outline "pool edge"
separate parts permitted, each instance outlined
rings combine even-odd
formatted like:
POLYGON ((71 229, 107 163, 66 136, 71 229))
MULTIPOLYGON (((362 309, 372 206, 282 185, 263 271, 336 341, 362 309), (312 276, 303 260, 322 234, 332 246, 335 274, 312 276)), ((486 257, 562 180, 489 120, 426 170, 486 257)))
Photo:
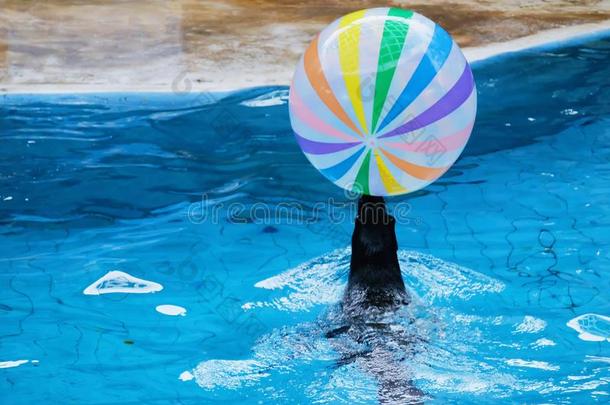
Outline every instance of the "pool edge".
MULTIPOLYGON (((599 37, 610 36, 610 19, 595 23, 590 23, 570 26, 540 31, 534 34, 511 40, 474 47, 463 48, 464 54, 469 62, 475 66, 487 62, 491 62, 495 59, 537 49, 554 49, 566 45, 582 43, 599 37)), ((13 85, 0 83, 0 96, 13 95, 66 94, 105 94, 112 93, 131 94, 138 93, 161 94, 174 94, 178 95, 184 93, 173 89, 172 83, 167 83, 152 85, 139 85, 77 84, 17 84, 13 85)), ((192 83, 187 93, 211 92, 228 94, 243 90, 247 90, 265 87, 287 87, 289 83, 275 83, 271 78, 265 77, 259 83, 247 82, 241 82, 230 88, 217 83, 192 83)))

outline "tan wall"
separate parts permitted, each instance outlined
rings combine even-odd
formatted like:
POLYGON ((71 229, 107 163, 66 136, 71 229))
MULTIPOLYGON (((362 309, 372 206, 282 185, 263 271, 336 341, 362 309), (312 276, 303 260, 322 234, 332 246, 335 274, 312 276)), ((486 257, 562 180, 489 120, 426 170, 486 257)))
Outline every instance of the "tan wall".
POLYGON ((295 64, 306 45, 317 32, 332 20, 350 11, 366 7, 394 5, 408 6, 442 24, 462 46, 480 45, 524 36, 543 29, 610 19, 610 1, 516 0, 495 1, 463 0, 416 0, 412 1, 336 0, 130 0, 69 1, 63 0, 32 1, 24 0, 0 0, 0 86, 45 84, 72 85, 160 86, 165 91, 177 77, 186 72, 193 82, 219 84, 221 88, 230 88, 237 78, 242 86, 264 82, 287 84, 295 64))

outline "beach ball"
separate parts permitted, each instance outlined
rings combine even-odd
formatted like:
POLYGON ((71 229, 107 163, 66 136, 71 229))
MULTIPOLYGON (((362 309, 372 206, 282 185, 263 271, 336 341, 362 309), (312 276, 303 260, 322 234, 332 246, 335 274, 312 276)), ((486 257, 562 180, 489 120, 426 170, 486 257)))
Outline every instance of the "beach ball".
POLYGON ((418 13, 398 8, 374 8, 354 12, 339 18, 319 33, 306 50, 298 65, 290 88, 289 103, 290 120, 298 143, 308 160, 327 178, 344 189, 370 195, 381 196, 405 194, 425 187, 446 172, 460 155, 470 137, 476 114, 476 90, 471 69, 459 47, 442 27, 418 13))

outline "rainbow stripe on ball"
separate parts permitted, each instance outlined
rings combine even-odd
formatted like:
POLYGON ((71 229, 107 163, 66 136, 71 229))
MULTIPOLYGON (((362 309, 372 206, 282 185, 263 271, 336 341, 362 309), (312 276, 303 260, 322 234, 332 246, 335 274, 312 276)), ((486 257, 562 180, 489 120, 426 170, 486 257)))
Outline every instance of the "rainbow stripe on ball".
POLYGON ((469 138, 476 114, 476 90, 471 70, 460 49, 444 29, 420 14, 396 8, 375 8, 351 13, 333 22, 314 39, 299 62, 290 90, 290 117, 297 141, 308 159, 326 177, 343 188, 373 195, 398 195, 421 189, 442 175, 458 158, 469 138))

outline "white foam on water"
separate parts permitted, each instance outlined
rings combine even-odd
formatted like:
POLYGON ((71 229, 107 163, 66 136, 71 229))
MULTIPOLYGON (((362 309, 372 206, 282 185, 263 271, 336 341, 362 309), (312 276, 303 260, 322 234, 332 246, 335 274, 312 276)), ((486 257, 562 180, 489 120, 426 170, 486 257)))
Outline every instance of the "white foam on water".
POLYGON ((478 295, 490 293, 500 293, 505 287, 504 283, 470 269, 432 256, 414 251, 407 251, 403 250, 398 252, 398 256, 402 273, 405 278, 406 284, 415 289, 424 301, 430 305, 439 300, 454 298, 468 300, 478 295))
POLYGON ((288 100, 288 90, 275 90, 252 99, 241 102, 240 105, 251 107, 265 107, 281 105, 287 104, 288 100))
POLYGON ((173 305, 167 304, 162 304, 164 305, 159 305, 156 307, 156 311, 165 315, 172 316, 186 316, 187 310, 184 308, 180 306, 173 305))
MULTIPOLYGON (((394 369, 407 372, 419 388, 437 392, 460 393, 466 392, 503 397, 511 391, 553 392, 568 389, 548 381, 539 381, 523 378, 519 375, 532 368, 553 373, 560 369, 558 365, 543 361, 486 357, 485 361, 472 355, 476 345, 487 344, 497 348, 498 342, 485 340, 485 327, 505 325, 515 333, 532 334, 546 330, 547 322, 529 315, 507 324, 502 316, 483 316, 468 312, 460 313, 450 309, 458 301, 503 292, 505 285, 494 278, 432 256, 412 251, 398 251, 403 276, 417 305, 408 307, 415 311, 424 311, 423 316, 401 316, 401 319, 424 319, 430 323, 429 331, 416 324, 409 325, 413 334, 426 337, 425 350, 412 349, 407 355, 412 356, 405 364, 379 361, 366 365, 366 357, 351 364, 341 366, 331 374, 322 376, 307 388, 308 396, 333 402, 347 399, 342 394, 352 388, 364 399, 369 395, 376 399, 375 384, 364 380, 363 373, 372 378, 368 371, 370 366, 394 369)), ((325 327, 334 327, 333 306, 331 311, 315 322, 275 329, 260 338, 252 349, 251 354, 242 360, 226 360, 216 359, 204 361, 190 371, 199 386, 205 389, 236 389, 246 386, 261 386, 262 380, 278 373, 290 373, 303 362, 322 361, 334 361, 340 357, 340 352, 357 353, 361 348, 347 336, 340 335, 334 339, 324 338, 325 327)), ((332 305, 341 299, 348 273, 351 250, 346 248, 333 251, 256 283, 256 287, 265 290, 268 296, 260 301, 244 303, 242 309, 252 311, 262 306, 282 311, 307 311, 315 305, 332 305)), ((539 340, 531 339, 530 350, 557 345, 552 340, 538 336, 539 340)), ((525 347, 515 343, 515 347, 520 350, 525 347)), ((375 338, 366 334, 367 339, 375 338)))
POLYGON ((113 293, 134 293, 138 294, 143 293, 154 293, 162 290, 163 286, 158 283, 138 278, 124 272, 115 270, 109 272, 86 288, 84 289, 83 294, 88 295, 97 295, 113 293))
POLYGON ((374 379, 361 371, 356 364, 352 363, 345 366, 336 368, 331 371, 329 375, 325 375, 326 378, 318 378, 309 385, 306 390, 309 398, 312 398, 312 403, 329 404, 349 404, 378 403, 378 399, 377 384, 374 379))
POLYGON ((540 338, 530 345, 535 348, 540 348, 545 347, 556 346, 556 343, 553 341, 549 339, 544 338, 540 338))
POLYGON ((532 316, 526 315, 521 323, 515 325, 515 329, 512 334, 519 333, 531 333, 531 334, 540 332, 545 329, 547 325, 546 321, 532 316))
POLYGON ((417 378, 428 382, 435 390, 454 393, 464 393, 483 394, 500 393, 505 390, 505 387, 511 387, 517 384, 516 379, 512 376, 506 373, 490 372, 481 372, 473 369, 466 372, 446 370, 443 372, 430 368, 426 370, 417 370, 417 378))
POLYGON ((590 379, 594 377, 594 375, 586 375, 574 376, 570 375, 566 378, 569 380, 574 381, 578 381, 583 380, 590 379))
POLYGON ((325 255, 315 258, 296 267, 288 270, 276 276, 271 277, 256 283, 254 287, 270 290, 287 290, 285 295, 273 298, 269 301, 261 302, 247 302, 241 308, 250 309, 257 307, 274 307, 281 310, 292 311, 306 310, 316 305, 336 303, 340 298, 345 286, 340 274, 348 272, 351 248, 344 248, 335 250, 325 255))
POLYGON ((209 360, 199 364, 192 372, 196 382, 201 388, 211 389, 220 386, 230 389, 237 389, 245 385, 249 385, 257 381, 262 378, 269 376, 265 371, 265 364, 255 360, 209 360))
POLYGON ((603 363, 610 364, 610 357, 598 356, 586 355, 585 358, 585 362, 599 362, 603 363))
POLYGON ((199 386, 206 389, 223 388, 234 389, 255 384, 260 380, 269 376, 274 372, 290 372, 297 362, 330 361, 337 359, 337 354, 331 346, 329 340, 321 335, 320 325, 316 323, 304 323, 291 327, 285 327, 276 329, 266 335, 262 336, 252 348, 251 358, 238 360, 230 360, 214 359, 201 362, 195 369, 190 370, 199 386))
MULTIPOLYGON (((14 360, 12 361, 4 361, 0 362, 0 369, 8 368, 12 368, 20 366, 29 362, 29 360, 14 360)), ((39 361, 33 359, 32 363, 37 362, 39 361)))
POLYGON ((241 306, 242 309, 247 310, 254 308, 256 304, 251 302, 247 302, 241 306))
POLYGON ((591 313, 586 314, 574 318, 567 322, 567 326, 575 330, 579 333, 578 337, 582 340, 595 342, 610 341, 610 317, 591 313))
POLYGON ((327 276, 334 272, 333 265, 337 265, 341 262, 345 262, 345 257, 351 253, 351 248, 345 248, 341 249, 337 249, 325 255, 315 258, 296 267, 285 271, 277 275, 258 282, 254 286, 258 288, 269 289, 279 289, 297 285, 304 281, 303 278, 313 271, 315 276, 327 276))
POLYGON ((181 373, 178 378, 182 381, 190 381, 194 379, 195 378, 193 374, 189 371, 185 371, 181 373))
POLYGON ((560 367, 549 363, 544 361, 529 361, 521 359, 508 359, 504 362, 511 366, 519 367, 532 368, 550 371, 556 371, 560 369, 560 367))
MULTIPOLYGON (((282 295, 273 298, 269 301, 248 302, 242 305, 243 310, 250 310, 257 307, 274 307, 281 310, 292 311, 308 310, 314 306, 322 304, 326 305, 338 302, 341 298, 345 285, 345 276, 349 273, 350 247, 336 250, 311 260, 277 275, 257 282, 254 287, 270 290, 281 290, 282 295)), ((398 252, 398 256, 402 273, 408 285, 413 288, 415 293, 421 297, 425 303, 430 304, 437 300, 455 297, 466 300, 483 293, 500 293, 504 288, 504 284, 492 278, 469 269, 419 252, 402 250, 398 252)))
MULTIPOLYGON (((251 383, 278 370, 290 369, 296 360, 301 361, 337 360, 336 349, 344 344, 347 352, 358 349, 350 346, 349 338, 341 337, 333 343, 320 335, 320 325, 309 325, 301 324, 291 328, 280 328, 262 337, 254 347, 252 357, 242 362, 215 360, 202 362, 194 372, 199 385, 208 389, 219 386, 230 387, 251 383), (220 365, 230 378, 216 378, 211 376, 220 365)), ((341 299, 349 270, 351 248, 343 248, 313 259, 272 277, 257 282, 254 286, 268 291, 269 297, 265 300, 242 304, 242 310, 255 310, 259 307, 269 307, 283 311, 306 311, 315 305, 327 305, 336 303, 341 299)), ((430 309, 437 300, 444 299, 451 301, 458 299, 467 300, 480 294, 497 293, 504 289, 504 284, 490 277, 432 256, 412 251, 399 251, 398 255, 403 275, 412 292, 412 298, 419 303, 409 309, 425 308, 430 309)), ((468 356, 462 356, 455 362, 451 362, 450 371, 444 370, 448 360, 429 347, 426 352, 430 358, 415 360, 411 364, 414 378, 426 381, 437 388, 451 392, 475 392, 486 393, 492 390, 500 394, 508 387, 512 387, 518 382, 513 376, 496 372, 490 375, 491 364, 481 371, 479 362, 469 362, 468 356), (431 366, 429 362, 438 363, 442 372, 431 366)), ((359 384, 363 376, 356 377, 350 371, 346 380, 342 366, 333 376, 342 377, 330 382, 325 380, 311 386, 312 397, 320 398, 326 394, 335 395, 341 386, 355 378, 359 384), (339 385, 332 388, 332 382, 339 385)), ((455 314, 460 324, 473 325, 480 323, 501 323, 502 317, 484 317, 468 314, 455 314)), ((413 330, 428 337, 444 331, 427 331, 421 325, 412 324, 413 330)), ((370 387, 366 384, 356 390, 362 394, 370 387)), ((433 330, 437 326, 436 321, 428 320, 433 330)), ((455 354, 455 350, 446 354, 451 359, 455 354)), ((405 320, 411 316, 402 316, 405 320)))

